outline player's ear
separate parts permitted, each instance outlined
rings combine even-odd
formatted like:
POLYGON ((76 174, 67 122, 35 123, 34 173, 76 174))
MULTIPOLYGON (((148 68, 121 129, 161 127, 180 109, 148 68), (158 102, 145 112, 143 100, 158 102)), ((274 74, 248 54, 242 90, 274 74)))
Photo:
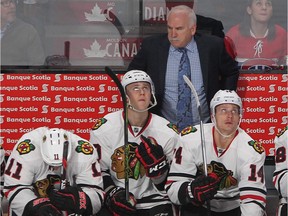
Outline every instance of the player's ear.
POLYGON ((191 31, 191 35, 195 35, 197 27, 196 25, 193 25, 190 30, 191 31))
POLYGON ((210 119, 211 117, 211 123, 212 121, 215 125, 215 114, 214 116, 211 112, 210 119))

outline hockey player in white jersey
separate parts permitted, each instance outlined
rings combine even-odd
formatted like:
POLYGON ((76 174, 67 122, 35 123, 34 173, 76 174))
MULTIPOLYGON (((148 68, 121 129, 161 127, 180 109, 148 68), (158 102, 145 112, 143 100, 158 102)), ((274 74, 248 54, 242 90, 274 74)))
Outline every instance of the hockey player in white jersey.
POLYGON ((241 98, 237 95, 235 91, 225 90, 219 90, 214 96, 210 104, 211 117, 212 123, 207 123, 203 125, 204 137, 204 141, 201 137, 201 129, 199 125, 185 128, 181 133, 181 139, 180 146, 175 153, 175 158, 173 159, 165 188, 172 202, 181 206, 182 210, 182 215, 190 215, 194 212, 197 215, 207 215, 207 206, 205 202, 209 199, 211 215, 215 216, 261 216, 265 213, 266 191, 264 173, 263 169, 265 158, 265 152, 260 143, 252 139, 244 130, 239 127, 242 116, 242 105, 241 98), (205 144, 207 163, 207 176, 204 175, 202 151, 202 140, 205 144))
POLYGON ((63 129, 54 128, 40 127, 23 135, 15 146, 7 162, 5 170, 4 193, 9 201, 10 207, 10 215, 36 216, 45 216, 76 215, 89 215, 96 214, 100 209, 104 200, 103 181, 100 171, 100 166, 97 160, 98 158, 97 153, 91 144, 77 135, 63 129), (64 145, 67 145, 67 160, 63 157, 64 145), (66 168, 66 176, 63 176, 63 167, 66 168), (66 185, 61 184, 66 182, 66 185))
POLYGON ((99 151, 101 156, 100 161, 104 184, 105 191, 107 192, 107 197, 105 203, 105 207, 114 215, 146 215, 144 216, 164 215, 168 216, 173 215, 171 201, 169 200, 164 188, 169 167, 169 162, 173 159, 173 154, 179 139, 178 131, 175 126, 167 121, 167 120, 148 111, 152 107, 156 105, 154 85, 151 79, 145 72, 137 70, 133 70, 127 72, 123 77, 121 83, 125 90, 127 99, 128 115, 128 144, 129 152, 128 156, 129 168, 129 186, 130 198, 129 203, 125 197, 125 185, 124 179, 125 175, 124 162, 124 126, 123 111, 118 111, 108 114, 102 118, 97 120, 91 131, 90 137, 90 141, 99 151))
POLYGON ((277 216, 287 216, 288 214, 287 210, 288 188, 288 166, 287 153, 288 147, 287 149, 288 141, 288 126, 285 127, 285 128, 278 133, 274 140, 276 152, 275 150, 275 168, 276 168, 273 174, 273 182, 279 194, 280 199, 279 206, 277 210, 277 216))

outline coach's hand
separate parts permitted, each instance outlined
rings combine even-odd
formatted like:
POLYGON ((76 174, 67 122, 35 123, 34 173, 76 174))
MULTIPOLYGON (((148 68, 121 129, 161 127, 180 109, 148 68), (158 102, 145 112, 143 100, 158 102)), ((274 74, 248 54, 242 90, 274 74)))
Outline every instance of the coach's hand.
POLYGON ((125 189, 120 187, 113 187, 113 188, 109 190, 106 194, 106 196, 105 203, 108 209, 112 212, 114 216, 129 215, 135 215, 136 211, 136 200, 133 194, 131 193, 129 193, 129 201, 126 200, 126 196, 125 189))
POLYGON ((135 151, 136 156, 140 161, 146 170, 146 175, 149 177, 158 177, 165 173, 169 168, 169 166, 166 160, 166 156, 164 154, 162 146, 158 144, 156 140, 155 139, 151 137, 147 137, 147 138, 142 135, 141 136, 141 141, 142 141, 138 147, 135 151))
POLYGON ((74 213, 82 215, 92 215, 92 207, 90 199, 86 194, 80 187, 73 187, 69 186, 62 190, 53 190, 49 195, 49 197, 51 201, 51 203, 59 209, 63 211, 67 211, 70 213, 74 213))
POLYGON ((215 194, 216 194, 219 187, 219 179, 215 173, 211 173, 207 176, 205 176, 203 175, 198 177, 194 180, 188 184, 188 193, 190 198, 193 199, 193 198, 197 201, 202 203, 213 198, 215 194))
POLYGON ((23 216, 62 216, 62 213, 53 205, 51 203, 49 199, 50 198, 37 198, 33 200, 32 200, 26 204, 26 205, 23 212, 23 216))

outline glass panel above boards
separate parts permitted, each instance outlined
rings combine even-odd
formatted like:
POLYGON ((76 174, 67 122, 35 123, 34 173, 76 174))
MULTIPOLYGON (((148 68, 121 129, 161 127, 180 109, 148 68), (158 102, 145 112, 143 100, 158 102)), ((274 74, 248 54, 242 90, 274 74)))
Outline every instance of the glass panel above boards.
POLYGON ((1 65, 27 66, 59 64, 65 66, 112 66, 126 68, 139 49, 143 38, 153 35, 167 32, 166 20, 167 14, 174 6, 182 4, 192 7, 197 15, 197 32, 204 34, 213 34, 217 36, 229 38, 237 53, 236 59, 239 64, 239 68, 245 70, 261 70, 280 69, 287 66, 287 0, 247 0, 243 1, 231 0, 134 0, 20 0, 12 0, 10 4, 1 5, 1 65))

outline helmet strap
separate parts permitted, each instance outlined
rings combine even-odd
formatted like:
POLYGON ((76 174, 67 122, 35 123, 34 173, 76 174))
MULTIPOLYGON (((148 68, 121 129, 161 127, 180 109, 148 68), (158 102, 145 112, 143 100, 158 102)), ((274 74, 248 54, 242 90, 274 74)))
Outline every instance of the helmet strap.
POLYGON ((152 92, 153 101, 155 102, 150 101, 150 106, 145 109, 141 110, 137 109, 131 105, 129 96, 127 94, 126 96, 128 100, 127 105, 128 108, 132 109, 132 110, 140 113, 148 111, 148 110, 157 105, 157 102, 154 94, 152 92))
POLYGON ((214 124, 216 130, 222 137, 227 138, 231 137, 239 128, 241 121, 242 117, 240 114, 240 117, 238 125, 236 129, 231 134, 227 135, 226 135, 221 132, 220 131, 218 127, 217 128, 217 124, 216 119, 214 114, 212 120, 212 121, 214 124))

